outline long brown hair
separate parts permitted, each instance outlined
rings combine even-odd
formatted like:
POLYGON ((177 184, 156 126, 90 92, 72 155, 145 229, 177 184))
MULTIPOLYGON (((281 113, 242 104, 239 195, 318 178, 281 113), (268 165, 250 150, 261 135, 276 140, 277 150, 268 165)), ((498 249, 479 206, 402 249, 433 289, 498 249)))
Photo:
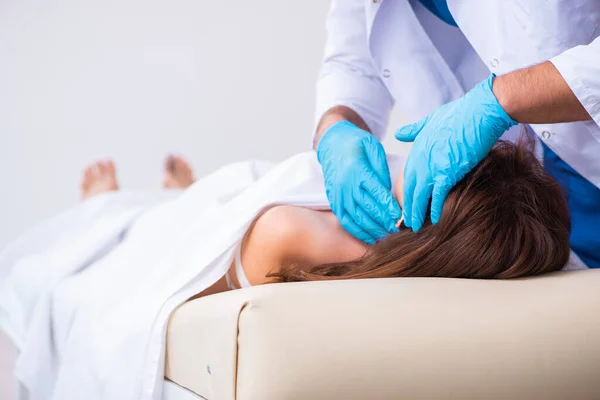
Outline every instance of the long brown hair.
POLYGON ((558 182, 546 172, 533 153, 533 142, 523 136, 518 143, 499 142, 476 168, 455 186, 446 199, 440 221, 434 226, 428 220, 417 233, 402 226, 400 232, 391 235, 372 246, 361 259, 351 262, 331 263, 304 270, 299 266, 289 266, 272 275, 279 282, 393 277, 437 277, 501 279, 531 276, 562 269, 568 261, 570 251, 569 242, 570 220, 566 201, 558 182))

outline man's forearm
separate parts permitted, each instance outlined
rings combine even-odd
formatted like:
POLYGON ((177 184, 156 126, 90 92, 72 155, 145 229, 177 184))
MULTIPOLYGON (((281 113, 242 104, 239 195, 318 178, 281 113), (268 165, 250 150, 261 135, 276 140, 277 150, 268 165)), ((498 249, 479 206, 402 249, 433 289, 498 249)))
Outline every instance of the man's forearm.
POLYGON ((361 117, 353 110, 345 106, 335 106, 328 110, 322 117, 317 127, 317 130, 313 144, 313 148, 316 149, 319 142, 323 134, 329 127, 338 122, 344 120, 351 122, 359 128, 370 132, 370 130, 361 117))
POLYGON ((558 70, 549 61, 538 65, 496 77, 493 83, 493 92, 499 103, 510 117, 519 122, 537 124, 570 122, 587 120, 592 119, 588 113, 571 90, 558 70))

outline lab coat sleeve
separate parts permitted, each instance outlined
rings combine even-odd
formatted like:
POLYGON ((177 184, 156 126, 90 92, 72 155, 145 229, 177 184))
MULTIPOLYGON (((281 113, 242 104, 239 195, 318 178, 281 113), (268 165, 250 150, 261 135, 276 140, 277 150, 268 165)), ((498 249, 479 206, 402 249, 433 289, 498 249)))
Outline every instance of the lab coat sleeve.
POLYGON ((380 139, 383 137, 393 103, 393 99, 373 64, 369 51, 366 21, 366 6, 364 0, 332 0, 327 20, 327 38, 324 59, 317 85, 317 93, 315 119, 313 138, 316 133, 316 127, 324 113, 332 107, 340 105, 347 106, 356 112, 365 122, 375 136, 380 139))
POLYGON ((566 51, 555 57, 550 60, 561 74, 573 92, 598 126, 600 126, 600 36, 589 44, 577 46, 566 51))

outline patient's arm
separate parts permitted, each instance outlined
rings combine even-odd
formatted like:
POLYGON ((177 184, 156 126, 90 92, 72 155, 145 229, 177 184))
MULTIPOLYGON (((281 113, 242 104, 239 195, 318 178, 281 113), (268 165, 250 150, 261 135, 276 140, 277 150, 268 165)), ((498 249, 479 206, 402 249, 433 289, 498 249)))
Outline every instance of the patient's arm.
MULTIPOLYGON (((269 282, 265 275, 277 271, 284 265, 295 263, 307 268, 325 263, 349 261, 360 258, 366 250, 367 246, 350 235, 340 226, 335 217, 331 212, 313 210, 292 206, 277 206, 268 210, 258 218, 256 222, 246 235, 242 245, 242 263, 246 275, 252 286, 269 282)), ((230 268, 230 275, 235 284, 239 286, 235 272, 235 268, 230 268)))

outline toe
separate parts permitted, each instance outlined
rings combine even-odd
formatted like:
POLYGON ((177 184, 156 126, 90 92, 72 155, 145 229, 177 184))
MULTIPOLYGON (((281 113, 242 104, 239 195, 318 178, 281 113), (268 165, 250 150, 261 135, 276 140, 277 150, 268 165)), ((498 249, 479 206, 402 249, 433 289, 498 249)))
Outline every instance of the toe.
POLYGON ((175 185, 171 176, 167 174, 165 174, 164 178, 163 176, 162 187, 165 188, 171 188, 175 187, 175 185))
POLYGON ((175 155, 169 155, 165 161, 165 170, 163 183, 163 187, 168 188, 186 188, 195 182, 194 181, 192 171, 190 165, 182 157, 175 155))
POLYGON ((88 181, 92 178, 93 174, 93 170, 94 166, 92 165, 88 165, 85 170, 84 173, 84 177, 83 175, 84 180, 88 181))
POLYGON ((168 172, 173 172, 175 167, 175 156, 170 154, 165 159, 164 166, 164 170, 168 172))
POLYGON ((177 172, 187 178, 191 178, 192 174, 192 170, 188 162, 181 157, 175 157, 175 167, 177 172))
POLYGON ((104 166, 102 165, 102 161, 96 161, 92 167, 92 179, 97 179, 101 177, 102 177, 102 173, 104 170, 104 166))
POLYGON ((85 189, 86 188, 90 185, 92 179, 93 173, 93 166, 89 164, 84 171, 81 182, 81 187, 85 189))
POLYGON ((179 156, 173 156, 173 161, 174 169, 178 172, 182 172, 180 171, 185 170, 186 164, 186 162, 179 156))
POLYGON ((118 190, 118 186, 116 174, 116 166, 113 160, 112 159, 108 159, 104 161, 105 167, 105 178, 109 184, 110 189, 113 190, 118 190))
POLYGON ((118 187, 115 176, 115 166, 112 160, 100 160, 88 166, 85 171, 81 186, 82 190, 82 199, 86 199, 105 192, 118 190, 118 187))
POLYGON ((110 159, 109 159, 104 162, 105 166, 105 170, 108 175, 110 175, 114 180, 116 173, 116 169, 114 161, 110 159))
POLYGON ((107 175, 108 173, 108 162, 104 160, 102 160, 98 162, 98 168, 99 174, 103 177, 107 175))

